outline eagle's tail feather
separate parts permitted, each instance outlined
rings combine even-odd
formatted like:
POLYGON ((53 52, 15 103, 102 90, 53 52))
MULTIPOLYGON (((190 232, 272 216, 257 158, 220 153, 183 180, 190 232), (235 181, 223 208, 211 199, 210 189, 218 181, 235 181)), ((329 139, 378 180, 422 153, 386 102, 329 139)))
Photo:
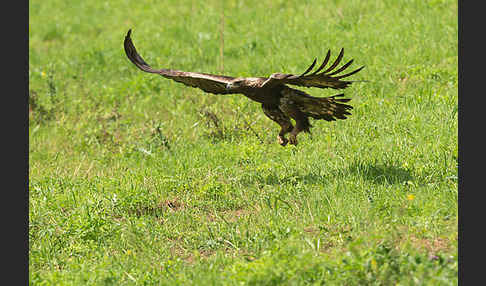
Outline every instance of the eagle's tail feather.
POLYGON ((348 102, 352 99, 346 98, 339 98, 345 96, 342 94, 336 95, 324 98, 312 98, 313 103, 306 104, 305 113, 306 115, 315 119, 323 119, 327 121, 334 121, 337 119, 347 119, 346 115, 351 115, 350 111, 353 107, 344 103, 348 102))

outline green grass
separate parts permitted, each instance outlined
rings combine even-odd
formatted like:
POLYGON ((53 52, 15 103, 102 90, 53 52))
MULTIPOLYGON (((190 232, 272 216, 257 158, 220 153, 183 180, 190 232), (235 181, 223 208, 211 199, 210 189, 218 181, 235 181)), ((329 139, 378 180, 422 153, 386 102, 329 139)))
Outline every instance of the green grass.
MULTIPOLYGON (((136 69, 124 55, 122 44, 127 29, 133 28, 132 38, 141 55, 154 66, 191 71, 220 73, 220 25, 221 1, 29 1, 29 87, 30 91, 29 154, 29 276, 31 285, 295 285, 312 284, 341 285, 457 285, 457 130, 458 38, 456 1, 228 1, 224 3, 224 74, 236 76, 267 76, 275 72, 302 73, 316 56, 322 59, 329 48, 335 57, 342 46, 345 50, 344 60, 356 59, 352 67, 367 66, 352 79, 367 79, 368 83, 356 83, 345 91, 355 109, 347 120, 335 122, 313 121, 313 135, 300 134, 298 146, 280 147, 275 140, 279 127, 264 116, 259 105, 242 96, 211 95, 136 69), (218 119, 217 127, 207 114, 212 111, 218 119)), ((314 96, 330 96, 335 90, 303 89, 314 96)))

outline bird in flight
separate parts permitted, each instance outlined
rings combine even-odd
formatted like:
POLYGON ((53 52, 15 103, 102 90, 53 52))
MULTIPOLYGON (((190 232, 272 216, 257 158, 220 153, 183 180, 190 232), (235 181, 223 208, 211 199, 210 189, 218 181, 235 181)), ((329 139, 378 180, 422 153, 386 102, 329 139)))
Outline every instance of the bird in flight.
POLYGON ((353 107, 345 103, 351 100, 343 97, 344 93, 322 98, 312 96, 300 90, 289 87, 288 85, 307 87, 343 89, 355 81, 342 80, 360 71, 364 66, 344 74, 338 74, 345 70, 352 64, 352 60, 337 68, 343 57, 343 48, 331 65, 326 68, 331 56, 330 49, 321 65, 311 73, 317 62, 316 58, 306 71, 299 75, 279 73, 275 73, 267 77, 236 77, 194 72, 188 72, 171 69, 154 69, 139 55, 131 40, 131 28, 124 39, 124 49, 129 60, 140 69, 145 72, 158 74, 162 76, 184 84, 188 86, 198 88, 206 92, 216 94, 241 94, 257 102, 261 103, 264 114, 281 127, 277 137, 278 143, 283 146, 290 144, 297 145, 297 135, 303 131, 309 133, 312 126, 309 121, 309 117, 331 121, 338 119, 346 119, 353 107), (291 122, 291 118, 295 121, 295 125, 291 122), (285 137, 289 132, 288 139, 285 137))

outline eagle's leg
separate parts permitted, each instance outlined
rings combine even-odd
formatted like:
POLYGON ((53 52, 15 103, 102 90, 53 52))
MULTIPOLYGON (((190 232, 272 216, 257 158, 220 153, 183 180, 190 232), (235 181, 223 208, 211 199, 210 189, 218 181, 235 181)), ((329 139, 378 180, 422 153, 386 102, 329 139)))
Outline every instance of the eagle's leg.
POLYGON ((291 131, 289 135, 289 143, 293 145, 297 145, 298 141, 297 140, 297 135, 302 131, 310 133, 310 131, 309 129, 311 126, 307 117, 303 117, 303 118, 296 119, 296 124, 294 128, 291 131))
POLYGON ((289 117, 284 114, 278 107, 271 107, 263 105, 262 104, 262 108, 263 110, 265 115, 277 123, 281 126, 281 129, 279 133, 277 138, 280 145, 284 146, 289 142, 287 138, 285 138, 285 134, 289 133, 294 128, 291 122, 289 117))
POLYGON ((289 139, 289 143, 293 145, 297 145, 298 141, 297 140, 297 135, 302 131, 310 133, 310 127, 312 127, 307 116, 306 117, 292 99, 291 101, 288 97, 285 96, 281 98, 279 108, 283 111, 285 115, 295 120, 295 126, 290 132, 289 139))

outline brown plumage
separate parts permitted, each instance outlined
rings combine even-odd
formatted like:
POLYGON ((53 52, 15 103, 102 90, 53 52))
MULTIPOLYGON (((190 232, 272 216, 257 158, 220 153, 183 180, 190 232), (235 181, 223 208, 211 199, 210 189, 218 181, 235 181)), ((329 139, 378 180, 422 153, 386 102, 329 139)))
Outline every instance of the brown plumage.
POLYGON ((314 72, 310 73, 316 64, 316 58, 306 71, 300 75, 275 73, 268 77, 252 77, 246 78, 191 72, 187 72, 169 69, 154 69, 144 61, 142 57, 138 54, 131 40, 131 30, 129 30, 125 38, 124 47, 127 57, 141 70, 150 73, 154 73, 192 87, 199 88, 206 92, 217 94, 242 94, 251 99, 260 103, 266 116, 280 125, 281 129, 277 138, 279 143, 284 146, 288 143, 297 145, 297 136, 301 131, 310 132, 311 125, 308 118, 321 119, 328 121, 334 121, 338 119, 346 119, 352 106, 345 104, 351 99, 343 98, 343 94, 320 98, 311 96, 304 92, 287 86, 292 85, 308 87, 343 89, 354 81, 341 80, 360 71, 364 66, 343 75, 338 75, 351 65, 352 60, 335 70, 343 58, 343 48, 337 58, 328 68, 324 69, 329 61, 331 54, 329 50, 322 64, 314 72), (285 138, 286 133, 290 133, 289 139, 285 138), (291 118, 295 120, 295 126, 291 123, 291 118))

